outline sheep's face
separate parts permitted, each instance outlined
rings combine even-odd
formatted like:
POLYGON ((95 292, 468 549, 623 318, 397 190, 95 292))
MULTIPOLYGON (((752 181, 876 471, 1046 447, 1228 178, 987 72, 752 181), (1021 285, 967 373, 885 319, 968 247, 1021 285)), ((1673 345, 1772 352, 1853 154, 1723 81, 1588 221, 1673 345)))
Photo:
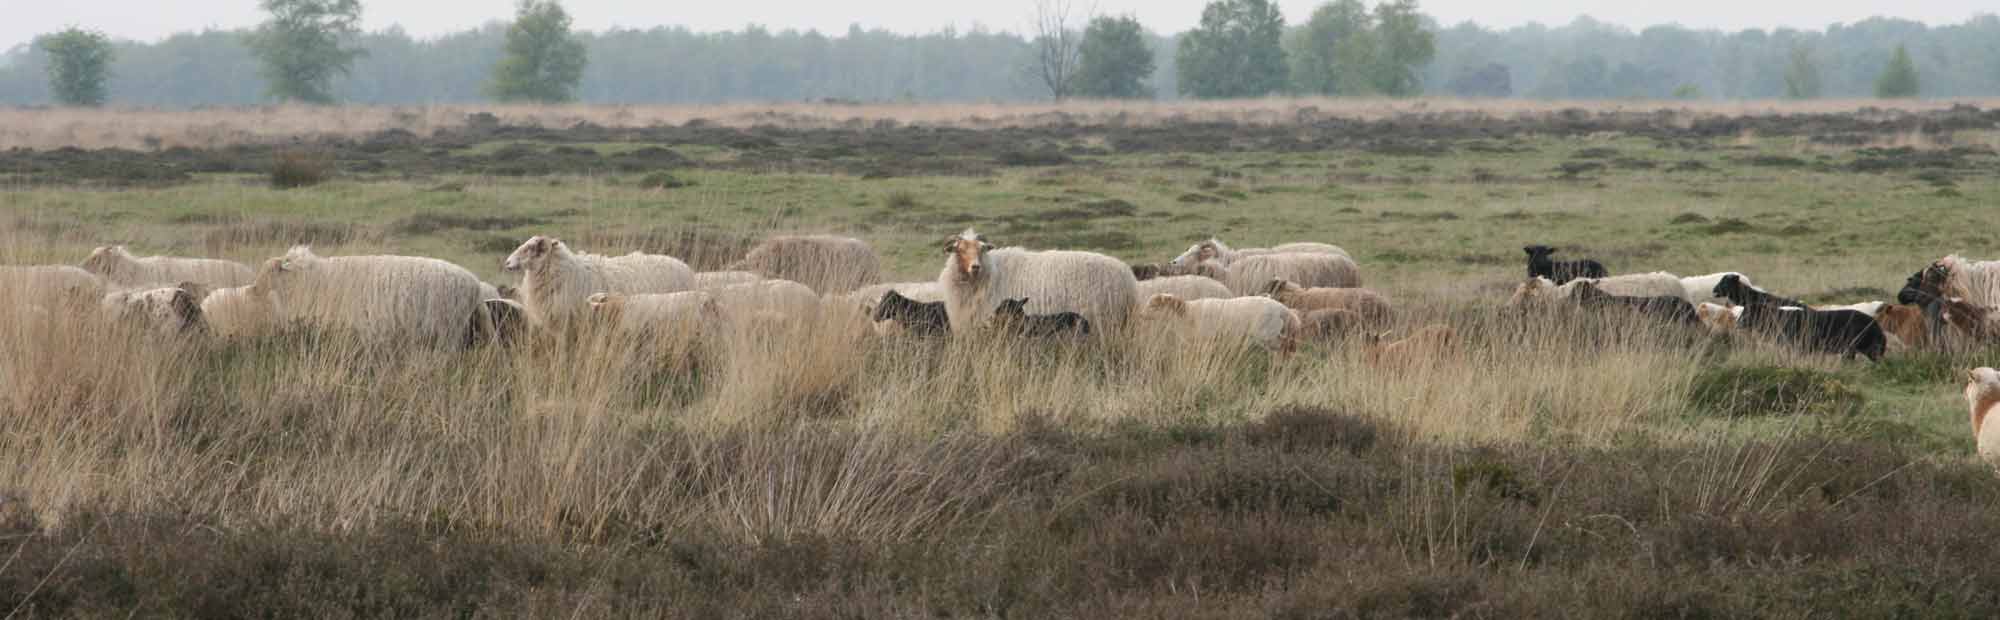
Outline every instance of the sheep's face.
POLYGON ((1950 279, 1951 267, 1944 261, 1939 261, 1932 264, 1920 273, 1919 289, 1934 295, 1943 294, 1946 286, 1950 279))
POLYGON ((1716 297, 1735 298, 1732 296, 1739 295, 1742 291, 1743 287, 1740 276, 1732 274, 1723 277, 1712 289, 1711 294, 1716 297))
POLYGON ((566 248, 561 240, 552 237, 534 236, 526 241, 508 256, 503 264, 503 269, 509 272, 536 271, 543 265, 548 257, 566 248))
POLYGON ((1025 316, 1025 307, 1028 302, 1028 298, 1004 300, 996 309, 995 316, 999 316, 1020 317, 1025 316))
POLYGON ((1541 260, 1548 259, 1552 254, 1556 252, 1556 248, 1544 245, 1530 245, 1523 248, 1525 253, 1529 256, 1531 260, 1541 260))
POLYGON ((959 235, 947 239, 943 249, 949 256, 949 267, 961 282, 975 281, 983 275, 985 254, 993 248, 983 237, 969 229, 959 235))
POLYGON ((106 246, 95 248, 81 264, 81 268, 94 274, 104 275, 113 273, 116 269, 131 259, 130 255, 124 250, 123 246, 106 246))

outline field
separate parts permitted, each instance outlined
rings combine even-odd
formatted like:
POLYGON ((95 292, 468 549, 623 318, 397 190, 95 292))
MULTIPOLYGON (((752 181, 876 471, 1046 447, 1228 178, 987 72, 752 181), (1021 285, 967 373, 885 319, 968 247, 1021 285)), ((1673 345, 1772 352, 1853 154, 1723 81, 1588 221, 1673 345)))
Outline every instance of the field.
POLYGON ((1748 272, 1764 287, 1819 304, 1893 299, 1904 278, 1947 253, 1996 258, 1991 206, 2000 200, 2000 111, 1950 103, 1695 106, 1271 101, 1178 106, 957 107, 258 109, 185 113, 0 111, 0 263, 77 263, 98 244, 257 263, 301 242, 323 255, 389 253, 442 257, 502 283, 501 260, 528 235, 552 234, 593 253, 665 252, 714 270, 774 232, 835 232, 870 240, 897 282, 936 278, 942 238, 972 226, 998 244, 1099 251, 1134 263, 1163 261, 1212 234, 1242 248, 1304 239, 1342 245, 1403 313, 1395 334, 1442 322, 1460 330, 1462 349, 1406 370, 1368 367, 1354 346, 1316 345, 1287 360, 1233 347, 1183 347, 1151 325, 1099 344, 1050 347, 983 336, 938 343, 868 339, 833 322, 713 339, 682 356, 611 341, 454 352, 383 346, 303 329, 246 341, 159 341, 62 317, 10 316, 0 336, 0 606, 25 616, 1330 617, 1994 616, 2000 613, 2000 479, 1974 456, 1962 392, 1964 369, 2000 362, 1993 352, 1894 351, 1878 364, 1794 355, 1745 337, 1684 341, 1639 324, 1523 316, 1500 307, 1524 274, 1521 246, 1542 242, 1624 272, 1748 272), (267 172, 282 158, 330 173, 324 184, 275 190, 267 172))

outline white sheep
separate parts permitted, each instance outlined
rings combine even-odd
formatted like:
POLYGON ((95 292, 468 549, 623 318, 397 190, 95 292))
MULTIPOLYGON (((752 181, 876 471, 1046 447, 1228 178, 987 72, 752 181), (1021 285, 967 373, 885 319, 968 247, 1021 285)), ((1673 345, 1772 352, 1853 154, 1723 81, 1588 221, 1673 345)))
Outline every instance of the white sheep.
POLYGON ((1318 253, 1273 253, 1243 258, 1228 266, 1227 286, 1234 294, 1245 296, 1258 294, 1273 280, 1286 280, 1307 288, 1356 288, 1363 285, 1358 266, 1347 256, 1318 253))
POLYGON ((1276 352, 1290 353, 1303 329, 1299 315, 1279 302, 1265 297, 1241 297, 1226 299, 1183 300, 1171 294, 1155 294, 1147 300, 1139 315, 1150 320, 1174 320, 1182 337, 1204 342, 1244 339, 1276 352))
POLYGON ((1558 287, 1546 277, 1531 278, 1519 285, 1507 305, 1511 307, 1529 303, 1542 303, 1569 299, 1572 290, 1584 282, 1593 283, 1598 289, 1615 296, 1639 297, 1669 297, 1684 298, 1686 291, 1679 277, 1666 272, 1621 275, 1604 278, 1577 278, 1558 287))
POLYGON ((699 272, 695 274, 694 286, 695 290, 709 290, 734 285, 758 282, 764 280, 763 276, 747 271, 715 271, 713 272, 699 272))
POLYGON ((1681 296, 1692 304, 1711 303, 1728 304, 1727 299, 1714 294, 1715 287, 1725 276, 1736 275, 1744 285, 1752 285, 1749 278, 1738 272, 1720 272, 1706 275, 1685 277, 1680 279, 1682 289, 1681 296))
MULTIPOLYGON (((263 317, 281 325, 300 324, 322 329, 340 329, 372 341, 417 343, 441 347, 455 347, 494 334, 490 315, 482 302, 484 293, 478 277, 460 266, 436 259, 404 256, 358 256, 320 257, 301 245, 281 257, 268 260, 251 286, 219 290, 209 296, 217 307, 228 306, 227 331, 238 332, 263 317)), ((205 311, 212 303, 204 299, 205 311)))
POLYGON ((79 267, 102 278, 111 286, 126 287, 149 286, 153 287, 174 286, 184 282, 190 282, 206 287, 230 287, 248 285, 255 277, 255 271, 245 265, 228 260, 158 256, 140 258, 133 255, 122 245, 95 248, 79 267))
POLYGON ((1161 277, 1137 282, 1136 297, 1141 300, 1147 300, 1158 294, 1171 294, 1184 300, 1219 298, 1231 298, 1236 296, 1221 282, 1209 277, 1200 275, 1182 275, 1161 277))
POLYGON ((713 294, 706 291, 684 291, 664 294, 616 294, 596 293, 586 299, 591 311, 598 319, 619 333, 638 336, 692 336, 703 332, 705 326, 717 324, 723 320, 724 313, 713 294))
POLYGON ((1223 267, 1231 266, 1240 259, 1260 255, 1279 253, 1319 253, 1343 256, 1351 258, 1344 249, 1329 244, 1313 242, 1298 242, 1282 244, 1271 248, 1257 248, 1233 249, 1216 237, 1194 244, 1186 251, 1169 262, 1173 266, 1188 266, 1205 262, 1214 262, 1223 267))
POLYGON ((779 236, 768 239, 751 249, 741 261, 731 265, 730 269, 756 273, 765 278, 790 280, 801 283, 821 293, 845 293, 880 281, 880 259, 870 245, 858 239, 825 235, 779 236))
POLYGON ((803 284, 786 280, 765 280, 757 282, 732 285, 708 290, 726 317, 746 317, 759 312, 770 312, 774 316, 781 316, 793 321, 811 319, 817 315, 821 304, 820 297, 803 284))
POLYGON ((1996 424, 1993 431, 1988 431, 1983 422, 2000 407, 2000 372, 1990 367, 1981 367, 1968 372, 1968 383, 1963 393, 1968 405, 1972 430, 1978 455, 1991 466, 2000 467, 2000 424, 1996 424))
POLYGON ((200 299, 200 308, 210 333, 218 337, 231 338, 254 335, 268 329, 276 320, 275 304, 267 292, 253 291, 251 286, 213 289, 200 299))
POLYGON ((130 324, 145 330, 167 335, 202 332, 208 329, 200 305, 202 291, 197 284, 188 283, 178 286, 128 290, 109 293, 102 300, 100 310, 103 320, 115 324, 130 324))
POLYGON ((953 334, 967 334, 988 323, 996 308, 1007 299, 1029 298, 1026 313, 1036 315, 1075 312, 1087 319, 1099 333, 1116 333, 1122 328, 1135 305, 1137 281, 1128 266, 1118 260, 1101 254, 1073 251, 1031 251, 1016 247, 996 249, 969 228, 961 234, 947 239, 944 248, 948 256, 938 278, 940 286, 945 287, 947 312, 953 334))
POLYGON ((530 238, 508 256, 503 266, 506 271, 523 273, 519 290, 520 300, 528 311, 531 323, 540 326, 564 325, 588 308, 588 298, 595 293, 637 294, 660 294, 692 290, 695 284, 694 272, 680 260, 669 256, 634 253, 617 257, 572 252, 564 242, 552 237, 536 236, 530 238))
POLYGON ((0 266, 0 287, 4 287, 13 299, 25 307, 33 307, 55 312, 55 316, 65 316, 93 307, 101 301, 107 291, 107 286, 100 278, 78 267, 62 265, 41 266, 0 266))

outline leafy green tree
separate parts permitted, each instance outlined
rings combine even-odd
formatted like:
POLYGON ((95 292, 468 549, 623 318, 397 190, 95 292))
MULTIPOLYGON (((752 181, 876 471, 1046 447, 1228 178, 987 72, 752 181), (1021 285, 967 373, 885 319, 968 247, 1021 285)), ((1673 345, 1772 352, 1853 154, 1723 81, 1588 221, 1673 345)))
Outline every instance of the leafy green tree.
POLYGON ((1200 26, 1182 36, 1176 54, 1179 75, 1178 88, 1183 95, 1199 98, 1258 97, 1281 91, 1285 85, 1287 71, 1285 53, 1281 46, 1284 27, 1282 13, 1268 0, 1217 0, 1205 6, 1200 26))
POLYGON ((346 75, 355 59, 363 54, 362 50, 343 47, 342 40, 357 35, 362 10, 359 0, 262 0, 260 6, 271 16, 249 36, 250 47, 261 63, 260 73, 265 80, 267 96, 282 100, 324 104, 333 102, 332 82, 335 75, 346 75))
POLYGON ((1876 82, 1876 96, 1880 98, 1913 98, 1919 94, 1919 76, 1913 62, 1903 45, 1898 45, 1889 63, 1876 82))
POLYGON ((1091 21, 1085 31, 1080 50, 1080 63, 1074 90, 1077 95, 1104 98, 1149 98, 1154 95, 1145 82, 1155 71, 1154 53, 1148 46, 1143 28, 1135 18, 1130 16, 1116 17, 1100 16, 1091 21))
POLYGON ((38 37, 34 42, 34 46, 49 55, 47 71, 50 89, 55 99, 63 105, 76 106, 98 106, 106 100, 106 85, 109 75, 109 66, 116 53, 107 36, 99 32, 72 27, 63 31, 38 37))
POLYGON ((1790 99, 1814 99, 1821 96, 1822 86, 1820 73, 1817 63, 1813 60, 1810 50, 1804 46, 1794 45, 1789 52, 1789 62, 1784 74, 1785 96, 1790 99))
POLYGON ((1371 68, 1375 61, 1375 39, 1373 31, 1373 18, 1360 0, 1338 0, 1320 5, 1303 27, 1291 33, 1287 40, 1288 58, 1291 62, 1291 82, 1295 92, 1322 95, 1364 95, 1375 88, 1371 68))
POLYGON ((560 103, 575 100, 575 89, 581 81, 587 60, 585 45, 570 34, 571 18, 557 1, 551 0, 520 0, 515 21, 507 30, 503 58, 494 68, 491 80, 485 89, 488 96, 502 102, 525 101, 540 103, 560 103))
POLYGON ((1392 0, 1377 5, 1375 18, 1378 47, 1372 72, 1375 90, 1389 96, 1404 97, 1422 94, 1422 80, 1419 71, 1431 63, 1436 54, 1434 34, 1425 28, 1416 0, 1392 0))

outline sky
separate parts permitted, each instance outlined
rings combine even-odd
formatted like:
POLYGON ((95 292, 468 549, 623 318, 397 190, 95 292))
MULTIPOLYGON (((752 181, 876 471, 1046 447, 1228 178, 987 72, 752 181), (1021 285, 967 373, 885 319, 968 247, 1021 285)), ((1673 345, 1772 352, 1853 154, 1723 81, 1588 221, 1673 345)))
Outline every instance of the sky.
MULTIPOLYGON (((1421 10, 1448 26, 1469 20, 1490 27, 1509 27, 1531 22, 1561 26, 1582 15, 1636 29, 1663 23, 1730 30, 1784 27, 1812 29, 1879 16, 1911 19, 1936 25, 1962 22, 1976 14, 2000 12, 2000 2, 1985 0, 1682 0, 1667 2, 1621 0, 1420 0, 1421 10)), ((946 27, 1020 31, 1029 23, 1034 0, 735 0, 711 3, 616 0, 564 0, 579 28, 594 30, 682 25, 698 30, 734 30, 755 22, 774 30, 817 29, 830 35, 845 32, 850 23, 908 33, 933 31, 946 27)), ((256 0, 0 0, 0 52, 31 40, 35 35, 77 25, 104 31, 117 38, 154 41, 174 32, 247 27, 261 21, 256 0)), ((514 0, 407 0, 384 2, 364 0, 364 28, 377 31, 395 24, 422 38, 510 18, 514 0)), ((1136 15, 1149 29, 1163 33, 1184 31, 1196 23, 1205 0, 1094 0, 1097 13, 1136 15)), ((1303 21, 1321 0, 1277 0, 1291 23, 1303 21)), ((1093 0, 1073 0, 1082 6, 1093 0)))

